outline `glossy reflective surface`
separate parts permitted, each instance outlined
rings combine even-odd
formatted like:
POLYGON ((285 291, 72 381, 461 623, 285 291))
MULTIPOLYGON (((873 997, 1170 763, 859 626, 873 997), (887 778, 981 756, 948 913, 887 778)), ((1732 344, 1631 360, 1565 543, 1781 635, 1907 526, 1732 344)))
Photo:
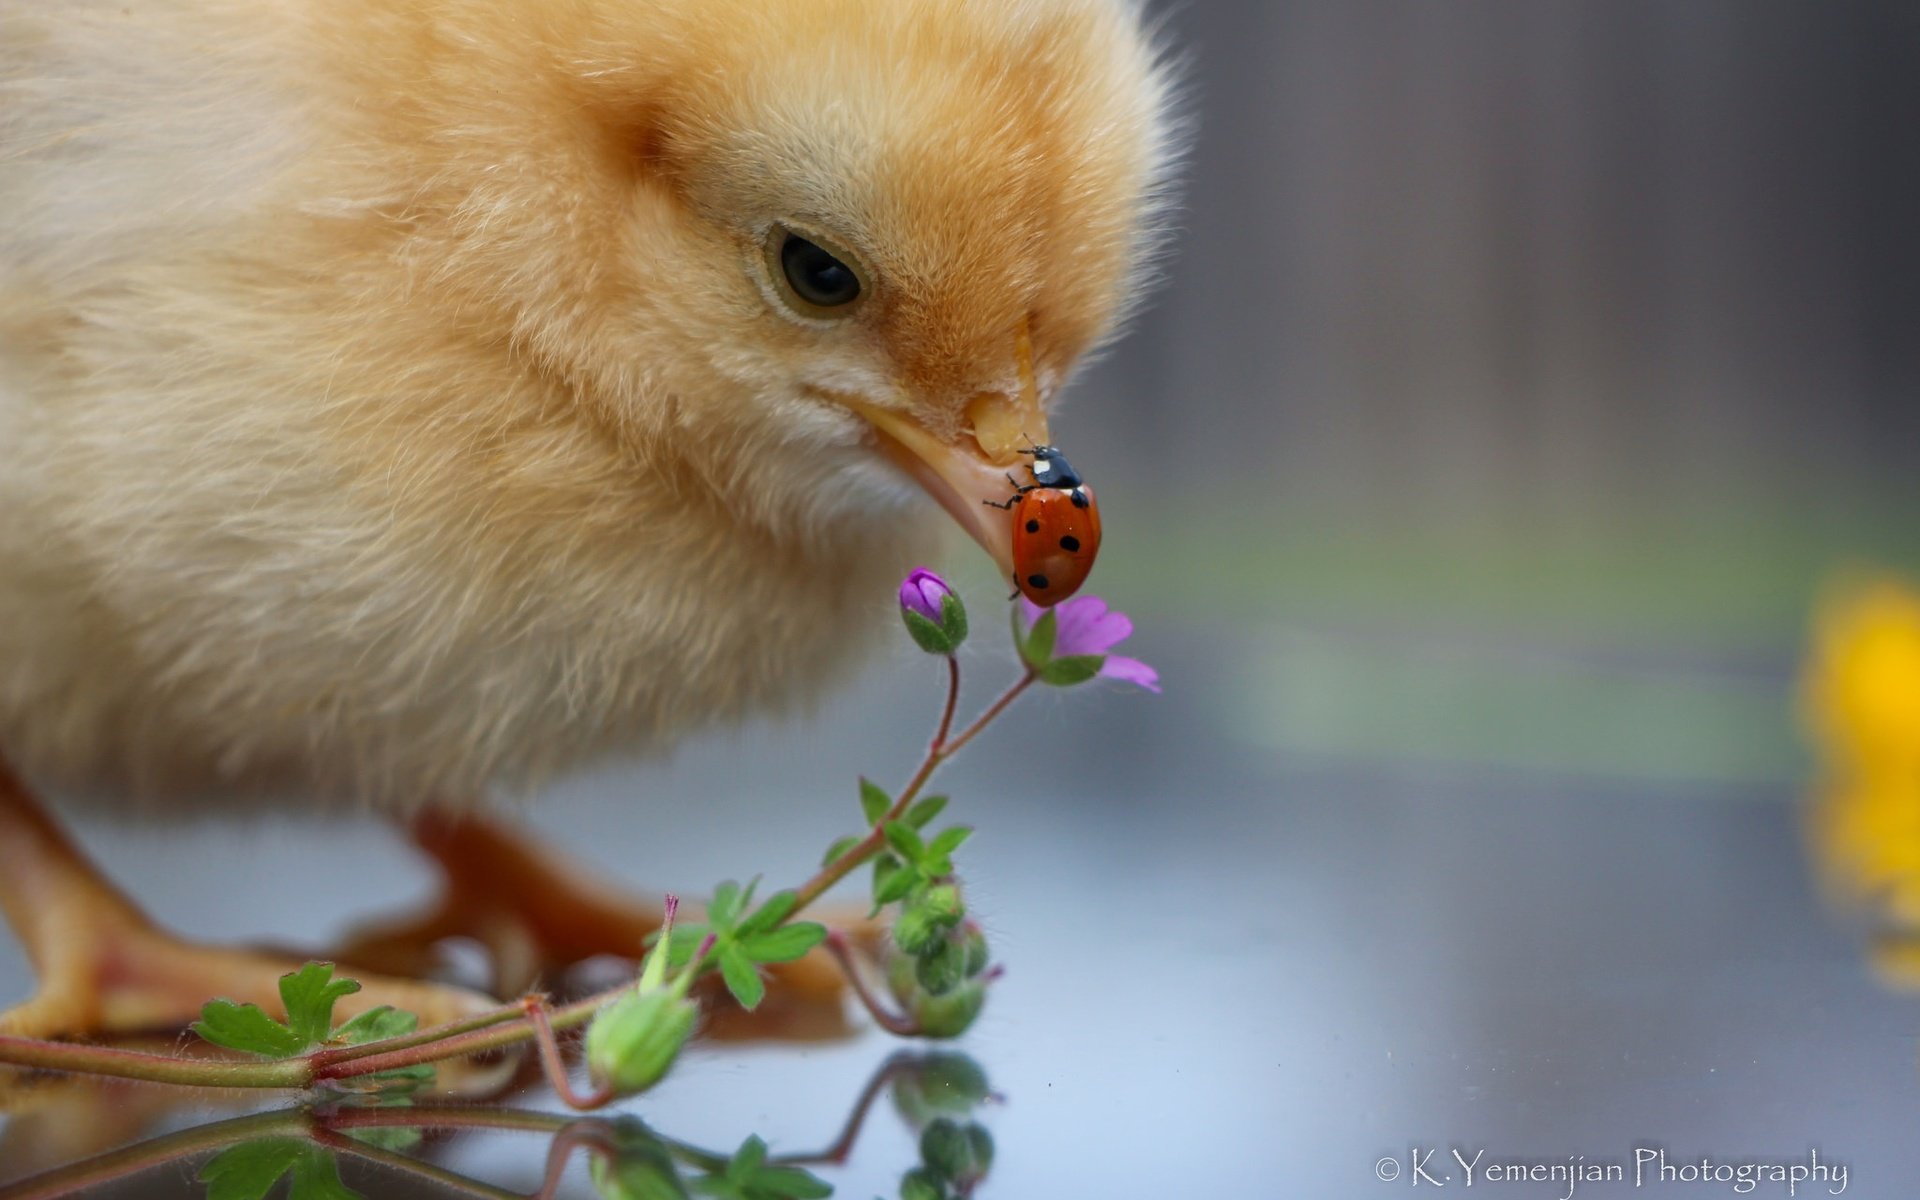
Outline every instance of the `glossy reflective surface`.
MULTIPOLYGON (((1395 765, 1273 750, 1222 734, 1223 704, 1204 682, 1234 676, 1236 648, 1171 622, 1141 640, 1158 650, 1170 695, 1040 696, 1026 725, 999 730, 951 775, 956 811, 982 829, 965 858, 975 901, 1009 970, 979 1028, 963 1044, 1006 1100, 982 1111, 999 1149, 987 1195, 1147 1195, 1196 1191, 1271 1193, 1276 1175, 1331 1195, 1367 1193, 1376 1159, 1420 1146, 1484 1147, 1494 1156, 1624 1160, 1641 1144, 1686 1154, 1798 1156, 1812 1146, 1849 1164, 1864 1196, 1920 1168, 1910 1129, 1920 1110, 1919 1005, 1872 982, 1855 939, 1815 904, 1796 831, 1795 793, 1787 783, 1655 782, 1455 765, 1395 765)), ((777 880, 806 870, 819 837, 853 812, 844 766, 824 748, 870 742, 869 763, 904 762, 934 697, 931 664, 908 658, 813 725, 707 744, 666 768, 581 780, 539 808, 583 856, 632 879, 684 884, 759 866, 777 880), (668 801, 729 779, 701 808, 668 801), (711 830, 759 828, 724 845, 711 830)), ((358 826, 153 833, 86 827, 88 839, 118 876, 174 923, 218 935, 324 934, 339 906, 379 906, 343 883, 342 867, 361 863, 395 901, 419 878, 376 830, 358 826), (201 885, 206 854, 237 868, 230 899, 201 885)), ((727 1150, 755 1132, 784 1152, 823 1147, 894 1043, 876 1032, 844 1045, 704 1049, 631 1111, 676 1138, 727 1150)), ((528 1134, 464 1134, 436 1152, 446 1164, 516 1190, 536 1187, 548 1143, 528 1134)), ((821 1172, 847 1195, 886 1194, 916 1156, 905 1125, 874 1120, 845 1170, 821 1172)), ((195 1194, 171 1172, 126 1195, 195 1194)), ((7 991, 19 991, 19 962, 7 959, 7 991)))
MULTIPOLYGON (((1391 1196, 1411 1187, 1410 1154, 1457 1147, 1505 1164, 1621 1163, 1627 1180, 1581 1185, 1580 1196, 1725 1195, 1731 1183, 1632 1187, 1636 1149, 1666 1148, 1670 1163, 1844 1163, 1852 1196, 1909 1196, 1920 1178, 1920 999, 1872 976, 1862 928, 1821 905, 1799 836, 1812 764, 1796 727, 1797 681, 1813 598, 1849 563, 1920 568, 1920 497, 1914 485, 1915 158, 1909 113, 1919 45, 1910 4, 1411 6, 1250 2, 1194 4, 1173 17, 1172 38, 1193 50, 1201 134, 1182 246, 1157 309, 1077 390, 1053 432, 1100 488, 1107 541, 1089 588, 1137 617, 1133 652, 1160 667, 1167 694, 1036 695, 951 769, 952 816, 980 827, 961 863, 1006 975, 964 1049, 1005 1099, 976 1111, 997 1146, 984 1197, 1391 1196)), ((673 760, 574 779, 527 809, 564 847, 636 886, 697 891, 731 875, 797 881, 855 820, 854 776, 904 777, 935 718, 941 674, 887 621, 880 636, 898 651, 813 719, 713 736, 673 760)), ((150 828, 76 825, 111 873, 169 923, 203 936, 324 945, 351 921, 424 896, 425 870, 371 821, 150 828)), ((874 1032, 842 1044, 700 1049, 654 1094, 623 1109, 680 1143, 726 1152, 757 1133, 780 1155, 827 1147, 898 1044, 874 1032)), ((0 1180, 234 1113, 201 1099, 164 1110, 142 1092, 0 1091, 0 1180)), ((548 1129, 441 1134, 409 1151, 510 1193, 538 1189, 553 1140, 548 1129)), ((819 1169, 842 1197, 892 1196, 920 1152, 884 1095, 843 1166, 819 1169)), ((1009 671, 991 571, 970 575, 969 697, 984 699, 1009 671)), ((200 1196, 190 1169, 154 1169, 101 1195, 200 1196)), ((348 1160, 346 1180, 368 1196, 416 1194, 389 1169, 348 1160)), ((29 987, 17 950, 0 939, 0 1002, 29 987)), ((1486 1195, 1562 1196, 1564 1183, 1505 1183, 1486 1195)), ((594 1195, 582 1152, 558 1194, 594 1195)))

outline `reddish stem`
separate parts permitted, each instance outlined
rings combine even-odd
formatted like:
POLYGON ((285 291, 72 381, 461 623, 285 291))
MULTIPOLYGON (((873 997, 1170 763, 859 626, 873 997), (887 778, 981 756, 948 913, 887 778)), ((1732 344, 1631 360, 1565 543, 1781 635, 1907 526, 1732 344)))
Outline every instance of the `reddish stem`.
POLYGON ((957 737, 949 741, 946 736, 951 723, 951 714, 958 686, 958 665, 950 659, 952 666, 948 704, 939 733, 912 777, 889 809, 874 825, 867 835, 833 862, 824 867, 798 891, 793 914, 798 913, 885 846, 885 825, 901 818, 937 769, 975 737, 1028 688, 1038 678, 1031 670, 1004 692, 957 737))
POLYGON ((910 1017, 896 1013, 882 1004, 870 988, 854 957, 849 939, 842 931, 836 930, 830 932, 824 944, 829 954, 841 969, 855 994, 877 1023, 890 1032, 903 1037, 917 1036, 923 1032, 918 1022, 910 1017))
POLYGON ((542 996, 527 996, 520 1004, 533 1026, 543 1069, 550 1086, 561 1100, 578 1111, 591 1111, 603 1107, 617 1097, 611 1085, 602 1084, 589 1094, 575 1092, 550 1019, 548 1001, 542 996))

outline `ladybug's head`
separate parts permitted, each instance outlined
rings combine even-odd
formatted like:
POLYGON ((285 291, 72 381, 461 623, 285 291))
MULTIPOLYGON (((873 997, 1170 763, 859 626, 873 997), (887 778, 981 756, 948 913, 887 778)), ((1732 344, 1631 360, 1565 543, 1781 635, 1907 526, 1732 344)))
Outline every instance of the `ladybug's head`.
POLYGON ((1031 468, 1036 486, 1053 488, 1068 489, 1080 486, 1083 481, 1061 452, 1051 445, 1040 445, 1023 452, 1032 456, 1034 460, 1031 468))

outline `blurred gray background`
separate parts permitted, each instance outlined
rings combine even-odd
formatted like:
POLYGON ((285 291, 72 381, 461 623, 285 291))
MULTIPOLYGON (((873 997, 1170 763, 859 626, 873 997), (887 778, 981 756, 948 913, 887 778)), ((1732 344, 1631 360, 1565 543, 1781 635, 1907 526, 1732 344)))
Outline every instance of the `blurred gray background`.
MULTIPOLYGON (((1911 3, 1194 1, 1164 11, 1167 42, 1185 56, 1196 139, 1175 253, 1131 335, 1078 382, 1054 432, 1100 489, 1109 539, 1092 587, 1139 621, 1131 650, 1161 667, 1168 691, 1038 696, 953 769, 954 814, 981 826, 963 864, 1009 974, 969 1047, 1008 1099, 989 1120, 1002 1150, 987 1196, 1384 1196, 1376 1159, 1449 1144, 1529 1161, 1630 1160, 1635 1145, 1737 1161, 1802 1160, 1810 1146, 1852 1164, 1851 1196, 1909 1196, 1920 1173, 1920 1004, 1872 979, 1855 925, 1818 902, 1798 832, 1814 766, 1801 746, 1796 689, 1812 602, 1836 572, 1920 568, 1920 138, 1920 6, 1911 3)), ((641 885, 697 889, 731 873, 796 879, 853 816, 853 775, 897 780, 910 766, 937 703, 938 670, 902 647, 812 720, 719 733, 668 764, 614 769, 570 784, 532 810, 599 867, 641 885)), ((425 893, 419 870, 370 823, 156 831, 81 826, 104 860, 167 920, 210 935, 326 939, 346 918, 425 893)), ((833 1048, 712 1052, 635 1110, 692 1140, 818 1143, 888 1046, 878 1035, 833 1048)), ((955 551, 977 613, 969 695, 983 696, 1006 670, 991 572, 955 551)), ((881 1130, 834 1179, 846 1195, 888 1194, 914 1156, 902 1132, 881 1130)), ((502 1186, 532 1187, 541 1149, 472 1139, 447 1155, 502 1186)), ((0 947, 0 1000, 26 990, 24 965, 0 947)))

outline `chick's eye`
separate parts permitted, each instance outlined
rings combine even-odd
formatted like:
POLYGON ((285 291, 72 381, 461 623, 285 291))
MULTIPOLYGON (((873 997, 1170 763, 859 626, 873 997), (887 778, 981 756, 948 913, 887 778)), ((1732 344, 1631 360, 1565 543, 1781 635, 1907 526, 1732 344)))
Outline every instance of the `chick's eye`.
POLYGON ((823 309, 841 308, 853 303, 861 294, 861 282, 853 268, 817 243, 790 231, 776 230, 777 258, 780 271, 795 296, 808 305, 823 309))

